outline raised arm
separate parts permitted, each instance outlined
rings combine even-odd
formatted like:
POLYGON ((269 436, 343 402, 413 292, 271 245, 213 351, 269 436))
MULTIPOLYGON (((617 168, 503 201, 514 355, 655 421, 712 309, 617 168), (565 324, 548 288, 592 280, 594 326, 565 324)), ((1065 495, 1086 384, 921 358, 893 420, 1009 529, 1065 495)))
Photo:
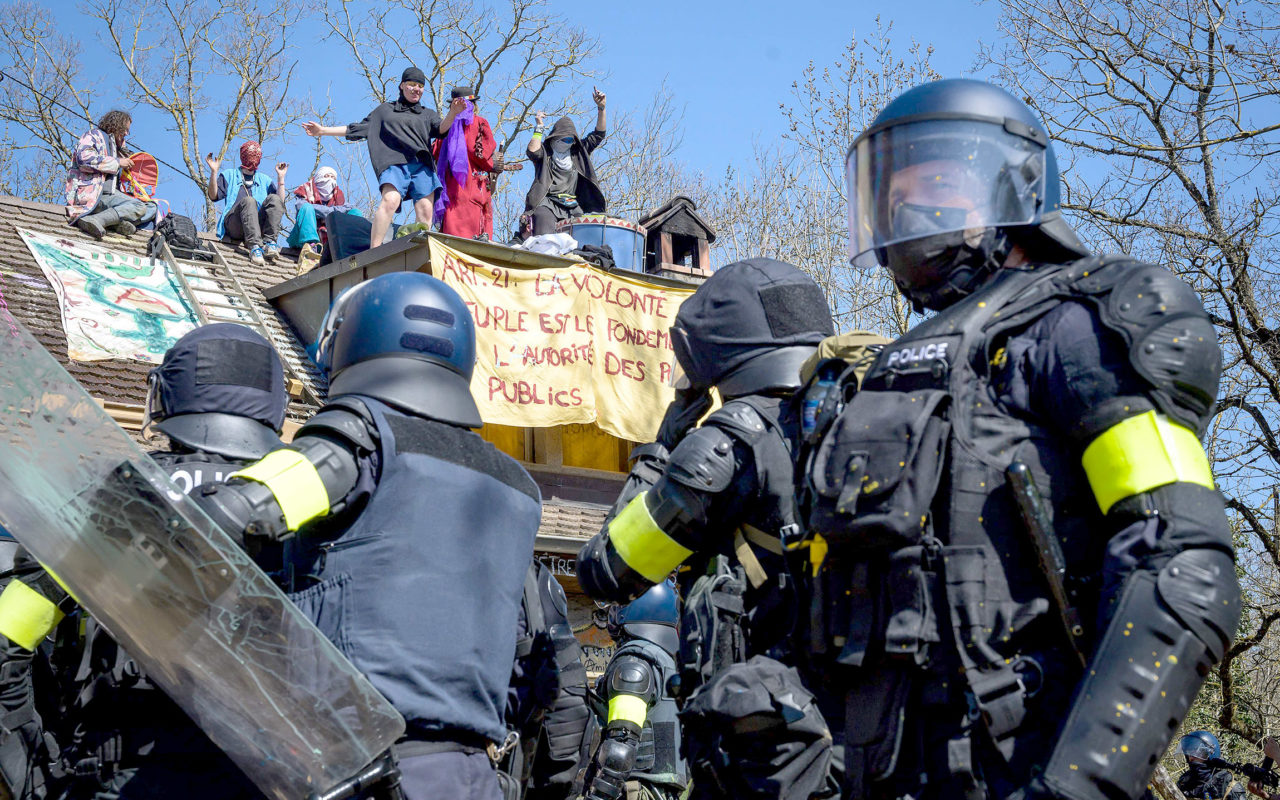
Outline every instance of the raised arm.
POLYGON ((593 100, 596 104, 598 109, 597 120, 595 129, 603 133, 606 129, 606 97, 605 93, 600 92, 593 87, 593 100))
POLYGON ((448 111, 437 127, 438 136, 443 137, 449 130, 458 113, 465 109, 466 102, 466 98, 459 97, 452 100, 448 111))
POLYGON ((206 191, 207 196, 210 201, 216 201, 219 199, 217 181, 220 164, 220 160, 214 157, 212 153, 206 155, 206 163, 210 171, 210 174, 206 191))
POLYGON ((302 122, 302 128, 306 134, 314 137, 327 136, 344 136, 349 134, 351 126, 347 125, 337 126, 323 126, 314 121, 302 122))
POLYGON ((538 111, 535 116, 536 120, 536 124, 535 129, 527 149, 527 153, 531 158, 538 154, 539 158, 542 150, 542 141, 544 134, 544 126, 546 113, 543 111, 538 111))

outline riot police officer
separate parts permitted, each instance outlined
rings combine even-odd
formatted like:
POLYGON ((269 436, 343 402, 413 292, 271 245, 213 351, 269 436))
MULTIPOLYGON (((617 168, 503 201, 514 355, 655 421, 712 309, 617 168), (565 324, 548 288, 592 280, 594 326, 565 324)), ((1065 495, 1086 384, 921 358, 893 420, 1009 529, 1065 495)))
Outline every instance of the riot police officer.
POLYGON ((688 780, 681 752, 676 703, 668 688, 677 673, 675 656, 678 648, 678 601, 674 584, 664 580, 626 606, 614 605, 610 610, 608 631, 618 645, 600 681, 600 692, 608 703, 608 715, 601 740, 586 775, 585 792, 587 800, 618 800, 622 797, 661 800, 680 797, 688 780))
MULTIPOLYGON (((0 740, 0 770, 14 797, 121 798, 180 796, 195 798, 260 798, 260 793, 179 707, 153 685, 97 621, 77 609, 53 577, 20 550, 15 578, 0 596, 0 631, 5 637, 0 695, 11 715, 25 715, 23 723, 4 726, 20 733, 0 740), (47 661, 32 655, 65 612, 66 616, 47 661), (43 734, 35 697, 48 715, 43 734), (41 771, 54 778, 48 787, 39 786, 41 771), (19 765, 28 771, 25 781, 14 771, 19 765)), ((278 447, 287 404, 282 365, 273 347, 258 333, 236 324, 216 324, 198 327, 176 341, 150 375, 143 435, 153 427, 168 437, 168 448, 150 453, 183 492, 226 476, 278 447)))
POLYGON ((1016 97, 977 80, 944 80, 915 87, 888 104, 848 151, 850 254, 855 267, 883 266, 913 305, 937 312, 882 352, 803 468, 806 526, 830 548, 821 573, 829 602, 819 609, 828 654, 847 671, 846 797, 1136 798, 1209 670, 1230 644, 1241 610, 1230 531, 1200 439, 1211 418, 1221 367, 1214 329, 1194 292, 1165 269, 1124 257, 1092 257, 1062 218, 1054 153, 1040 120, 1016 97))
POLYGON ((799 409, 788 401, 800 384, 800 367, 833 330, 830 313, 820 288, 805 273, 784 262, 764 258, 735 262, 720 269, 682 304, 671 330, 673 349, 687 385, 667 416, 653 455, 641 462, 628 481, 630 497, 623 495, 604 529, 580 550, 578 561, 580 583, 591 597, 625 603, 665 579, 668 573, 696 552, 704 558, 716 551, 748 554, 750 586, 747 592, 749 653, 763 653, 782 641, 790 629, 789 610, 770 581, 786 574, 781 540, 798 532, 794 513, 791 444, 799 428, 799 409), (725 404, 694 429, 712 387, 717 388, 725 404))
POLYGON ((248 538, 287 539, 286 568, 294 587, 293 599, 408 721, 407 739, 396 747, 408 800, 441 797, 493 800, 501 796, 494 765, 506 733, 503 717, 516 643, 518 609, 540 517, 540 491, 524 469, 470 431, 482 423, 469 387, 475 359, 474 325, 469 309, 456 292, 437 279, 417 272, 385 274, 348 289, 330 311, 317 346, 317 361, 330 378, 329 402, 297 432, 291 445, 234 474, 227 483, 203 488, 199 501, 226 530, 248 538))
POLYGON ((535 558, 527 570, 519 618, 516 658, 508 691, 506 718, 508 729, 519 736, 498 768, 509 778, 508 797, 523 797, 529 800, 563 800, 570 797, 591 739, 599 728, 588 702, 587 674, 581 647, 570 626, 566 594, 550 570, 535 558))
MULTIPOLYGON (((812 279, 790 264, 760 257, 722 267, 682 304, 670 333, 677 362, 684 375, 654 443, 636 450, 636 463, 603 531, 582 548, 577 564, 583 590, 596 599, 624 602, 636 597, 688 558, 690 577, 706 573, 718 554, 731 556, 741 567, 746 586, 708 601, 720 611, 736 605, 746 642, 729 658, 714 658, 719 644, 738 637, 736 630, 700 633, 708 640, 694 645, 681 665, 687 694, 732 662, 763 654, 792 660, 797 616, 803 612, 787 546, 799 543, 794 504, 792 453, 801 431, 801 409, 794 396, 801 385, 800 369, 834 329, 825 297, 812 279), (725 403, 695 429, 696 422, 710 407, 709 392, 715 386, 725 403)), ((733 584, 717 582, 680 588, 688 595, 733 584)), ((829 749, 811 761, 825 771, 830 755, 829 749)))
POLYGON ((1211 762, 1221 759, 1221 746, 1217 737, 1210 732, 1201 730, 1192 732, 1179 739, 1179 750, 1187 762, 1187 768, 1178 778, 1175 785, 1190 800, 1243 800, 1247 796, 1245 787, 1239 783, 1229 769, 1215 767, 1211 762))

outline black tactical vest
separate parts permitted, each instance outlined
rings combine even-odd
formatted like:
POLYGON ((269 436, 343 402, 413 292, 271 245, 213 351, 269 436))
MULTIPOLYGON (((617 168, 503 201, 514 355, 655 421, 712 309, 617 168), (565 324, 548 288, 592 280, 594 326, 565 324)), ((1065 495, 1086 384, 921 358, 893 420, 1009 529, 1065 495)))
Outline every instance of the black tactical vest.
MULTIPOLYGON (((844 665, 873 669, 853 672, 873 682, 892 672, 917 675, 934 688, 924 695, 943 705, 969 707, 971 719, 980 720, 1003 757, 1044 755, 1032 727, 1053 728, 1045 720, 1060 718, 1070 698, 1066 691, 1039 691, 1047 686, 1074 685, 1079 667, 1051 607, 1051 594, 1004 471, 1016 460, 1028 465, 1052 515, 1053 530, 1066 553, 1068 582, 1072 586, 1099 570, 1107 532, 1078 458, 1068 440, 1031 419, 1011 415, 995 402, 992 377, 1011 355, 1002 348, 1007 339, 1068 298, 1097 303, 1106 293, 1089 292, 1088 277, 1110 267, 1099 258, 1069 264, 1002 270, 984 288, 922 323, 881 352, 852 398, 803 465, 802 489, 808 532, 822 536, 830 547, 822 578, 823 607, 816 613, 827 633, 824 656, 844 665), (1032 707, 1039 709, 1035 723, 1022 725, 1032 707)), ((867 697, 894 692, 898 699, 866 704, 879 717, 894 717, 906 694, 886 684, 861 686, 867 697)), ((851 716, 849 736, 856 751, 860 735, 851 716)), ((879 759, 889 769, 897 754, 885 751, 879 759)), ((885 729, 870 747, 901 732, 885 729)))
MULTIPOLYGON (((747 546, 762 569, 754 581, 749 573, 744 603, 746 612, 747 656, 766 653, 778 654, 778 649, 789 646, 788 635, 795 610, 793 592, 781 541, 785 537, 795 537, 798 532, 794 494, 794 466, 792 450, 798 419, 785 399, 752 395, 728 401, 702 424, 718 427, 751 449, 755 483, 746 487, 737 476, 730 491, 737 490, 739 530, 733 532, 736 549, 747 546)), ((706 570, 693 565, 697 575, 706 570)))

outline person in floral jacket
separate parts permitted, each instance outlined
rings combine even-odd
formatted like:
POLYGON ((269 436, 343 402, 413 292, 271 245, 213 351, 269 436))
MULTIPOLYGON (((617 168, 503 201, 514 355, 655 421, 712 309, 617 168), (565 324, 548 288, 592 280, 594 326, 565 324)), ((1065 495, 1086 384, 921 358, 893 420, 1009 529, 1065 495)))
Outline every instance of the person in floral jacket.
POLYGON ((101 239, 109 229, 124 235, 132 235, 138 227, 154 220, 157 208, 155 203, 142 202, 119 190, 119 178, 122 171, 133 166, 133 160, 125 154, 124 143, 131 125, 131 117, 126 111, 112 110, 103 115, 96 125, 80 137, 66 181, 66 211, 69 222, 95 239, 101 239))

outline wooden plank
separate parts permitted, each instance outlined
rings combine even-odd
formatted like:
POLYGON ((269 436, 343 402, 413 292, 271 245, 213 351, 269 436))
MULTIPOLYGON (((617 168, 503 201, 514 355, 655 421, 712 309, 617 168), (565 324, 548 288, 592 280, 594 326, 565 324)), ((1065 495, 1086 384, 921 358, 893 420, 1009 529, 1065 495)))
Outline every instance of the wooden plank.
POLYGON ((563 449, 561 429, 557 427, 550 428, 534 428, 534 463, 557 467, 563 466, 563 449))
POLYGON ((668 232, 663 231, 660 235, 660 239, 658 259, 659 263, 671 263, 674 261, 672 235, 668 232))
POLYGON ((710 270, 709 242, 705 239, 699 239, 698 243, 697 258, 694 264, 695 269, 710 270))

